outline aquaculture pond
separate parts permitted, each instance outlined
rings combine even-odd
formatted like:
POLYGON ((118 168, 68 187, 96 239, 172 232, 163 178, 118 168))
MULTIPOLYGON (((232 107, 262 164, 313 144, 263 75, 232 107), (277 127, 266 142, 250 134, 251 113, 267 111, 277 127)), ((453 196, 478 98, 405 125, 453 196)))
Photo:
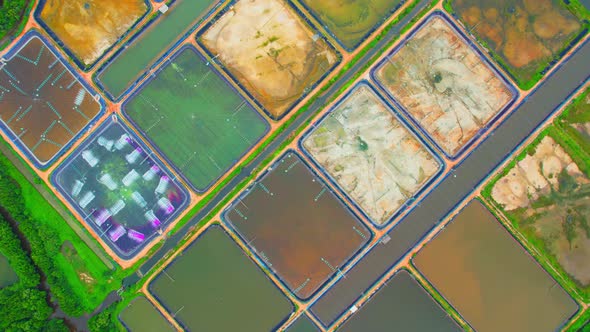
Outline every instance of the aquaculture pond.
POLYGON ((219 0, 175 0, 165 14, 159 14, 158 18, 136 36, 130 44, 126 44, 124 49, 108 62, 107 66, 100 69, 97 79, 114 99, 118 99, 129 87, 154 65, 156 60, 172 47, 182 34, 203 20, 212 7, 216 4, 219 0))
POLYGON ((132 332, 171 332, 176 330, 172 326, 152 304, 149 300, 142 296, 140 296, 131 302, 122 312, 119 317, 126 328, 132 332))
POLYGON ((14 140, 31 158, 39 166, 44 166, 51 162, 100 112, 101 105, 84 85, 78 79, 54 52, 47 43, 32 33, 22 44, 7 61, 5 65, 0 65, 0 118, 4 127, 10 132, 14 140))
POLYGON ((418 253, 414 260, 417 267, 449 303, 456 308, 460 315, 477 331, 512 331, 527 332, 555 331, 577 311, 578 305, 551 276, 538 265, 535 261, 498 221, 480 201, 474 199, 439 234, 418 253))
POLYGON ((168 312, 186 329, 194 331, 241 331, 248 332, 269 331, 281 325, 293 310, 293 306, 287 298, 264 273, 219 226, 212 226, 188 247, 149 284, 150 292, 155 295, 168 312))
POLYGON ((320 20, 345 48, 351 50, 358 46, 373 31, 378 28, 380 24, 387 20, 404 2, 403 0, 359 0, 353 1, 331 0, 302 0, 301 2, 320 20))
POLYGON ((133 133, 119 121, 110 120, 104 124, 53 173, 52 181, 57 185, 58 189, 83 219, 84 223, 93 229, 98 236, 121 257, 127 259, 131 258, 172 222, 186 206, 188 202, 188 194, 150 150, 143 146, 133 133))
POLYGON ((370 240, 371 233, 347 208, 322 180, 309 168, 297 153, 289 151, 276 162, 250 187, 238 198, 224 214, 224 218, 240 235, 249 246, 270 269, 275 272, 293 293, 303 299, 308 299, 329 279, 340 274, 340 270, 352 256, 370 240))
POLYGON ((192 48, 184 48, 171 59, 160 72, 125 103, 124 112, 138 127, 197 191, 204 191, 220 177, 268 131, 268 124, 256 110, 245 100, 192 48))
POLYGON ((11 285, 17 282, 18 281, 18 277, 15 272, 9 264, 8 260, 5 256, 0 253, 0 289, 11 285))

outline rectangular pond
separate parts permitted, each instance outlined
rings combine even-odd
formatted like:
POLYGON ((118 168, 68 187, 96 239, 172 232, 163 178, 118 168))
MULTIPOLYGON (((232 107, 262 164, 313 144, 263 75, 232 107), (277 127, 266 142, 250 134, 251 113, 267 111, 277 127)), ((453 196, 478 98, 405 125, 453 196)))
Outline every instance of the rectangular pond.
POLYGON ((113 99, 117 99, 154 65, 156 60, 173 46, 180 36, 204 19, 209 12, 219 0, 175 0, 165 14, 158 14, 157 18, 152 21, 148 27, 137 33, 133 40, 128 44, 102 67, 97 75, 97 79, 104 89, 113 99))
POLYGON ((149 289, 166 309, 184 328, 194 331, 267 331, 273 330, 282 324, 293 310, 293 305, 279 289, 264 273, 219 226, 214 225, 205 231, 149 284, 149 289))
POLYGON ((213 19, 198 35, 198 40, 212 58, 222 66, 259 104, 271 118, 278 120, 286 114, 326 76, 339 62, 340 55, 287 1, 279 0, 235 0, 213 19))
POLYGON ((369 332, 392 331, 426 331, 449 332, 458 332, 463 330, 457 324, 414 278, 409 272, 403 270, 398 272, 380 288, 378 292, 341 326, 336 330, 343 332, 353 332, 360 331, 369 332))
POLYGON ((93 64, 124 35, 141 18, 148 12, 149 8, 145 0, 42 0, 38 6, 36 16, 40 22, 59 43, 63 43, 65 47, 83 67, 93 64))
POLYGON ((152 303, 143 296, 140 296, 132 301, 121 313, 119 317, 120 320, 127 329, 132 332, 172 332, 176 330, 173 327, 164 317, 152 304, 152 303))
POLYGON ((53 51, 50 45, 35 33, 28 33, 22 40, 9 54, 4 65, 0 63, 0 120, 11 138, 32 160, 38 167, 45 167, 59 156, 66 148, 97 116, 102 108, 100 101, 96 99, 92 91, 81 82, 76 74, 69 69, 68 64, 53 51))
POLYGON ((348 209, 331 190, 305 163, 297 153, 289 151, 276 162, 250 187, 232 204, 224 214, 225 219, 259 257, 286 285, 295 295, 303 299, 308 299, 332 277, 338 275, 341 267, 371 239, 371 233, 348 209))
POLYGON ((556 330, 577 311, 578 305, 550 275, 539 266, 536 262, 487 209, 480 201, 474 199, 437 236, 420 251, 414 259, 414 263, 419 270, 473 328, 481 332, 503 331, 536 332, 556 330))
POLYGON ((122 258, 129 259, 133 257, 176 218, 186 206, 189 198, 188 193, 150 150, 148 150, 120 120, 110 120, 105 123, 73 153, 52 175, 52 181, 74 209, 82 216, 84 222, 95 231, 98 236, 122 258))
POLYGON ((201 192, 205 191, 247 152, 257 142, 265 135, 269 126, 265 119, 224 80, 206 62, 192 47, 185 47, 171 58, 156 75, 128 100, 124 103, 123 112, 145 135, 197 191, 201 192))
POLYGON ((442 170, 442 163, 418 136, 414 134, 367 82, 361 82, 350 92, 346 94, 336 106, 313 126, 300 142, 301 146, 333 181, 344 191, 372 222, 382 227, 409 203, 413 201, 415 196, 442 170))

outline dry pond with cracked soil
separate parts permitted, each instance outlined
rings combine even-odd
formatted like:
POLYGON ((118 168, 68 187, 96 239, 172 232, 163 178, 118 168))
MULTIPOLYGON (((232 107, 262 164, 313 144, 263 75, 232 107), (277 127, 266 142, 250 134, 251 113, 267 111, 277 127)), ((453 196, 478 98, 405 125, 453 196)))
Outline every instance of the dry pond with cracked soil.
POLYGON ((397 50, 382 63, 375 72, 375 78, 433 139, 448 155, 455 156, 477 133, 512 101, 514 95, 508 86, 466 41, 441 15, 434 15, 397 50))

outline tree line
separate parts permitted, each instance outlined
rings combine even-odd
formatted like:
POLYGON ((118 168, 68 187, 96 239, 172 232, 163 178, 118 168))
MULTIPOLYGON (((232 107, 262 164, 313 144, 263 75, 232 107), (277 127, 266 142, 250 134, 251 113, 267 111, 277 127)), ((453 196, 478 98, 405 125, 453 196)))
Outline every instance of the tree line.
POLYGON ((0 0, 0 39, 4 38, 8 34, 16 28, 20 22, 29 0, 0 0))
POLYGON ((7 258, 10 266, 18 276, 18 282, 5 288, 0 289, 0 330, 5 331, 69 331, 62 319, 50 319, 53 310, 47 302, 48 294, 38 286, 42 280, 31 259, 23 249, 21 242, 4 216, 0 213, 0 253, 7 258))
MULTIPOLYGON (((0 206, 9 216, 13 220, 17 223, 18 231, 22 233, 27 240, 30 246, 30 257, 34 265, 36 265, 44 276, 53 296, 57 301, 64 312, 71 316, 79 316, 83 314, 83 306, 81 301, 68 282, 65 273, 56 264, 53 258, 60 254, 61 247, 60 236, 55 231, 40 220, 35 220, 30 214, 26 207, 21 188, 17 181, 12 178, 4 168, 0 168, 0 206)), ((16 268, 21 268, 18 263, 16 268)))

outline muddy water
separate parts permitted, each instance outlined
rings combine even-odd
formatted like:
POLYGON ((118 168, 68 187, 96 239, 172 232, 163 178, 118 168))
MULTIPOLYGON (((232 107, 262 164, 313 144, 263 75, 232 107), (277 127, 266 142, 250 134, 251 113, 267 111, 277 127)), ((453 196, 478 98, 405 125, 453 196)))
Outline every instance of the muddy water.
POLYGON ((13 284, 18 281, 18 277, 15 272, 9 264, 7 258, 0 253, 0 289, 10 285, 13 284))
POLYGON ((155 295, 168 311, 187 329, 193 331, 241 331, 246 332, 269 331, 285 320, 292 310, 292 304, 280 291, 228 236, 219 226, 212 226, 189 247, 149 285, 150 292, 155 295))
POLYGON ((16 56, 9 60, 0 72, 0 117, 15 135, 20 137, 26 146, 40 162, 47 162, 100 111, 100 106, 87 92, 84 88, 57 59, 39 38, 33 37, 16 56))
POLYGON ((141 296, 133 301, 124 309, 119 318, 130 331, 157 332, 174 331, 173 327, 170 324, 145 297, 141 296))
POLYGON ((554 331, 570 317, 577 309, 577 305, 569 296, 525 251, 511 236, 487 209, 478 201, 471 201, 442 232, 419 253, 415 259, 416 266, 438 290, 477 331, 491 331, 554 331))
POLYGON ((327 188, 323 182, 312 173, 297 154, 290 152, 272 166, 272 170, 250 190, 248 194, 227 213, 227 218, 267 265, 274 270, 292 291, 301 298, 309 298, 328 279, 361 247, 369 240, 369 232, 343 205, 327 188))
POLYGON ((365 332, 390 331, 434 331, 441 332, 462 331, 459 327, 409 273, 404 270, 394 275, 378 293, 341 327, 338 331, 346 332, 361 331, 365 332))

